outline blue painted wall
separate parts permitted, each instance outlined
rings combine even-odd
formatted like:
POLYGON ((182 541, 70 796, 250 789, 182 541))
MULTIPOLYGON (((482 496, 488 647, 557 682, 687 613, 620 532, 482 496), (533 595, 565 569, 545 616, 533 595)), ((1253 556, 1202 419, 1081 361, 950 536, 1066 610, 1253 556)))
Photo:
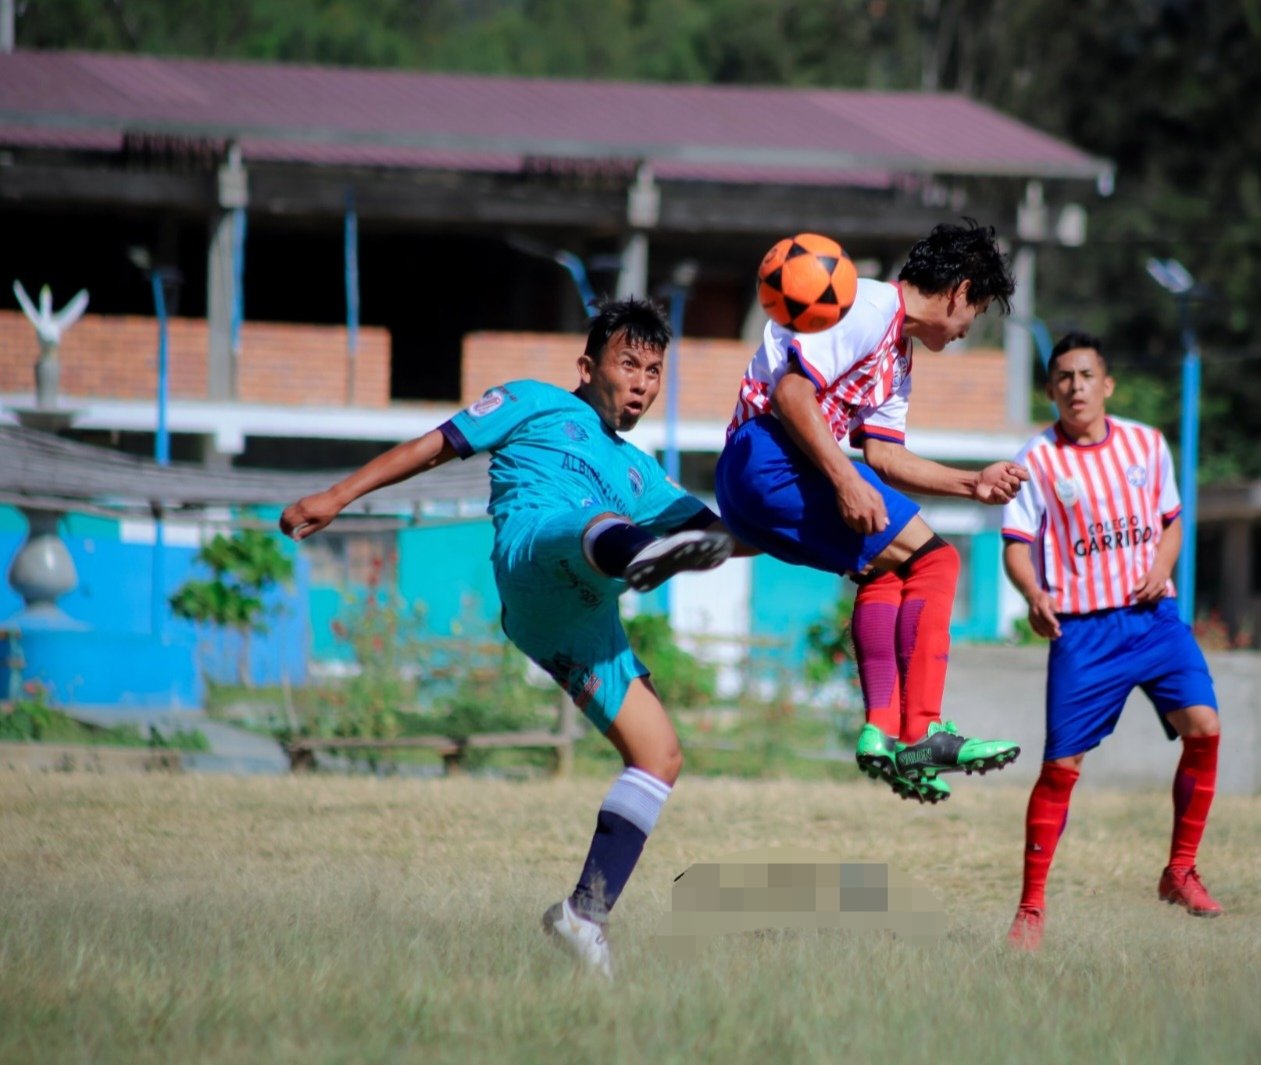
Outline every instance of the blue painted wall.
POLYGON ((806 567, 786 564, 763 554, 752 558, 753 567, 750 616, 751 635, 769 637, 784 641, 786 645, 785 667, 797 671, 805 659, 805 633, 808 626, 831 613, 838 598, 843 595, 852 596, 852 585, 838 577, 806 567))
MULTIPOLYGON (((57 601, 64 612, 97 633, 124 636, 151 636, 153 545, 120 541, 118 521, 81 515, 67 515, 59 527, 78 574, 79 586, 57 601)), ((297 556, 293 588, 276 590, 266 598, 270 631, 250 637, 251 676, 257 684, 276 684, 284 677, 296 684, 305 680, 310 640, 310 619, 306 609, 308 566, 297 556)), ((200 672, 216 680, 235 681, 241 638, 177 618, 166 611, 164 642, 187 648, 200 672)), ((164 597, 169 597, 186 579, 209 575, 194 563, 195 547, 167 544, 165 548, 164 597)), ((15 508, 0 507, 0 560, 5 576, 26 535, 26 521, 15 508)), ((11 618, 24 606, 21 598, 5 580, 0 582, 0 619, 11 618)), ((126 656, 118 657, 119 670, 127 669, 126 656)), ((94 664, 93 669, 102 669, 108 658, 94 664)))
MULTIPOLYGON (((439 636, 503 637, 499 625, 500 605, 494 583, 490 554, 493 541, 493 526, 487 518, 442 522, 400 530, 395 540, 398 560, 395 590, 408 607, 419 605, 424 613, 423 633, 439 636)), ((348 660, 351 656, 349 646, 333 632, 333 621, 352 622, 357 611, 356 600, 363 595, 363 587, 335 587, 313 584, 308 592, 312 655, 317 660, 348 660)))

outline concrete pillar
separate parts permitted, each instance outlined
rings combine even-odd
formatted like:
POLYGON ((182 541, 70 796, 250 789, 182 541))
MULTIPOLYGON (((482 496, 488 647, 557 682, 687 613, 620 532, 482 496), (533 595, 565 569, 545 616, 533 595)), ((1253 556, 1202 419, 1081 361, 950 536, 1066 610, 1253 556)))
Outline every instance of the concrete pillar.
POLYGON ((1040 182, 1029 182, 1026 188, 1026 195, 1017 212, 1017 235, 1020 241, 1012 257, 1012 268, 1016 287, 1011 303, 1011 314, 1004 327, 1004 348, 1006 356, 1006 421, 1013 426, 1027 425, 1030 420, 1030 400, 1034 352, 1033 330, 1035 319, 1036 295, 1036 243, 1045 239, 1047 234, 1047 220, 1042 188, 1040 182))
POLYGON ((634 296, 645 298, 648 294, 648 267, 649 245, 648 232, 658 224, 660 207, 660 189, 656 186, 650 165, 646 164, 639 165, 635 181, 628 191, 627 220, 630 229, 622 247, 622 262, 617 281, 616 295, 619 299, 634 296))
POLYGON ((647 295, 648 281, 648 262, 649 244, 647 235, 642 232, 633 232, 627 237, 622 246, 622 262, 617 281, 616 296, 619 300, 632 296, 643 298, 647 295))
POLYGON ((1006 358, 1006 420, 1009 425, 1024 426, 1030 422, 1030 401, 1033 377, 1034 339, 1030 326, 1034 313, 1035 249, 1028 245, 1021 245, 1013 255, 1013 273, 1016 283, 1011 315, 1004 323, 1004 347, 1006 358))
POLYGON ((248 189, 246 172, 241 163, 239 148, 234 143, 229 150, 227 161, 221 166, 218 177, 218 207, 211 217, 207 269, 208 391, 210 400, 228 400, 236 397, 235 353, 232 348, 232 323, 237 298, 235 264, 237 233, 233 211, 248 206, 248 189))

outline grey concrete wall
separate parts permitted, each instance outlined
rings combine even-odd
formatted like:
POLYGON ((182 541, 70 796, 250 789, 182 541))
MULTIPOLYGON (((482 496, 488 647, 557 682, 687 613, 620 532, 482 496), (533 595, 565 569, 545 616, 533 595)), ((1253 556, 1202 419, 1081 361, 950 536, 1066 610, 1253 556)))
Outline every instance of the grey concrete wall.
MULTIPOLYGON (((1018 763, 1002 771, 1002 780, 1032 783, 1040 767, 1044 739, 1045 647, 993 647, 956 645, 952 650, 942 717, 954 720, 964 735, 1012 739, 1023 745, 1018 763)), ((1218 791, 1223 794, 1261 794, 1261 654, 1234 652, 1207 655, 1217 692, 1223 732, 1219 766, 1218 791)), ((1168 788, 1181 752, 1181 743, 1167 741, 1152 706, 1140 690, 1132 694, 1114 734, 1086 757, 1079 787, 1168 788)))

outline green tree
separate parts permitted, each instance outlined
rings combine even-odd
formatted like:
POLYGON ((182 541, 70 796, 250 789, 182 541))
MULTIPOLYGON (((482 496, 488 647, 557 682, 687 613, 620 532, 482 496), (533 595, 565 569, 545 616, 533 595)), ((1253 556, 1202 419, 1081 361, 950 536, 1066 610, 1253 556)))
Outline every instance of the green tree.
POLYGON ((250 635, 267 631, 265 596, 269 590, 292 579, 293 563, 281 548, 277 537, 247 528, 229 537, 218 534, 198 551, 195 560, 211 570, 211 579, 189 579, 169 599, 172 611, 181 618, 238 632, 241 641, 238 668, 240 684, 250 686, 250 635))

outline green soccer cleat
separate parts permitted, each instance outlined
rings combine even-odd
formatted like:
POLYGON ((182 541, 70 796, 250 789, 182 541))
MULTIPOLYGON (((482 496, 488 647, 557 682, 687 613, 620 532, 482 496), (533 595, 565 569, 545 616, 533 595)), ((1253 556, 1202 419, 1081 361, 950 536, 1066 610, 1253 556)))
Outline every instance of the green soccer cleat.
POLYGON ((863 726, 856 743, 855 757, 860 770, 873 779, 884 780, 891 783, 897 775, 896 757, 897 743, 896 738, 884 733, 874 724, 868 723, 863 726))
POLYGON ((984 773, 992 769, 1001 769, 1015 760, 1021 751, 1019 745, 1009 741, 972 739, 960 736, 953 722, 948 721, 943 724, 938 722, 930 724, 925 737, 914 744, 899 744, 896 756, 897 771, 900 775, 916 781, 927 775, 934 776, 938 773, 958 771, 984 773))
POLYGON ((950 786, 946 780, 938 777, 933 771, 928 771, 915 779, 902 776, 895 777, 891 784, 894 791, 904 799, 913 799, 921 803, 936 804, 949 798, 951 794, 950 786))
POLYGON ((899 744, 895 738, 884 733, 875 725, 868 723, 861 730, 856 746, 855 757, 861 771, 872 779, 883 780, 902 798, 935 804, 949 797, 950 789, 946 781, 938 779, 935 773, 924 773, 915 781, 898 773, 896 757, 899 744))

